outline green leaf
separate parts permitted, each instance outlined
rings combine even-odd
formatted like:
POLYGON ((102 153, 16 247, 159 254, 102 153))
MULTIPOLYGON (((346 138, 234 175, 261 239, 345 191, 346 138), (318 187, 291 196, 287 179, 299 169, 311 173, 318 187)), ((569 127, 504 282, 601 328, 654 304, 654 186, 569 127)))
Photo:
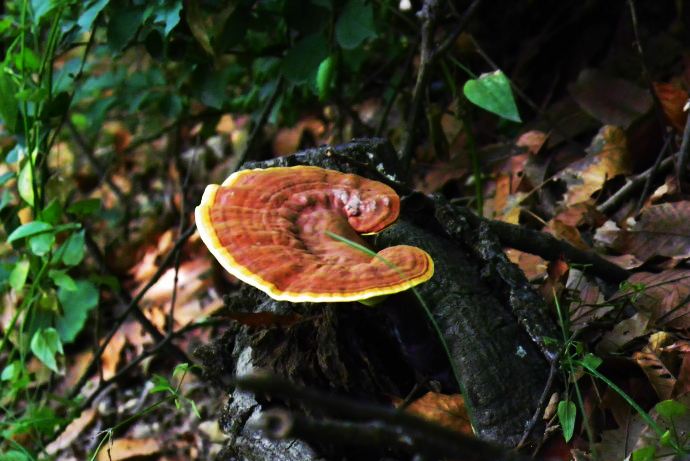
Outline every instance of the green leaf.
POLYGON ((468 100, 476 105, 505 119, 517 122, 521 121, 512 92, 509 81, 503 72, 498 70, 494 72, 483 74, 477 79, 471 79, 466 82, 463 88, 463 91, 468 100))
POLYGON ((156 9, 154 13, 154 22, 164 22, 164 36, 167 37, 172 30, 176 27, 180 20, 180 13, 182 9, 182 0, 176 0, 171 2, 169 1, 163 6, 156 9))
POLYGON ((49 205, 46 205, 42 211, 41 217, 43 221, 47 222, 53 225, 57 224, 62 214, 62 208, 59 199, 55 198, 50 201, 49 205))
POLYGON ((32 461, 32 457, 21 451, 12 449, 6 452, 0 452, 0 458, 4 461, 32 461))
POLYGON ((660 445, 665 446, 671 446, 673 442, 672 437, 671 430, 667 430, 660 436, 659 441, 660 445))
POLYGON ((57 0, 31 0, 31 5, 35 24, 38 24, 43 17, 47 15, 50 11, 54 9, 57 4, 57 0))
POLYGON ((603 360, 595 355, 588 353, 583 358, 582 362, 586 369, 595 370, 600 366, 603 361, 603 360))
POLYGON ((337 21, 336 26, 336 39, 339 45, 345 49, 353 49, 360 45, 363 41, 376 35, 373 16, 373 9, 371 3, 365 3, 364 0, 349 0, 337 21))
POLYGON ((12 288, 16 291, 20 291, 24 286, 26 282, 28 276, 30 265, 29 260, 21 260, 16 263, 9 276, 9 283, 12 288))
POLYGON ((90 6, 84 10, 78 18, 77 23, 80 27, 82 32, 90 31, 94 21, 109 2, 109 0, 98 0, 90 2, 90 6))
POLYGON ((58 298, 63 310, 63 316, 58 318, 56 322, 56 327, 61 340, 65 343, 73 342, 78 333, 82 330, 87 318, 88 312, 98 304, 99 296, 99 292, 92 282, 85 280, 76 280, 77 290, 70 290, 60 287, 58 291, 58 298))
POLYGON ((632 454, 632 461, 653 461, 655 457, 656 453, 656 447, 649 445, 651 446, 646 446, 636 450, 632 454))
POLYGON ((561 425, 564 438, 567 443, 573 436, 576 418, 576 406, 571 400, 567 400, 565 401, 560 401, 558 405, 557 412, 558 418, 561 425))
POLYGON ((78 264, 83 260, 85 251, 85 230, 80 230, 82 231, 73 233, 63 244, 64 250, 63 249, 62 259, 63 263, 68 266, 74 266, 78 264))
POLYGON ((55 234, 51 232, 52 233, 44 233, 33 236, 28 239, 28 241, 31 252, 37 256, 43 256, 47 254, 51 249, 55 241, 55 234))
POLYGON ((71 213, 81 218, 87 216, 91 215, 95 213, 101 209, 101 200, 98 198, 94 198, 90 199, 86 199, 75 202, 68 206, 67 211, 69 213, 71 213))
POLYGON ((154 385, 149 391, 150 394, 162 392, 170 392, 174 394, 174 389, 168 379, 155 373, 152 377, 152 381, 154 385))
POLYGON ((681 403, 674 400, 665 400, 656 404, 655 408, 658 414, 663 417, 669 419, 679 418, 684 416, 688 412, 688 408, 681 403))
POLYGON ((314 79, 318 68, 321 63, 328 55, 328 46, 325 37, 321 34, 315 34, 305 37, 294 45, 288 52, 284 58, 282 64, 282 71, 284 76, 293 83, 300 84, 314 79))
POLYGON ((77 291, 77 286, 73 278, 67 274, 64 270, 59 270, 51 269, 48 275, 58 287, 68 291, 77 291))
POLYGON ((131 41, 140 27, 143 17, 143 9, 131 6, 124 2, 117 2, 117 7, 112 8, 110 15, 110 19, 107 29, 107 36, 108 44, 113 51, 119 52, 131 41))
POLYGON ((16 129, 17 116, 18 112, 18 106, 16 96, 17 88, 15 83, 9 75, 5 74, 4 70, 4 66, 0 66, 0 117, 3 120, 5 127, 9 132, 14 133, 16 129))
POLYGON ((64 354, 60 337, 60 336, 55 328, 50 327, 38 330, 33 335, 30 346, 31 350, 38 359, 42 362, 51 370, 58 373, 56 358, 57 353, 64 354))
POLYGON ((30 206, 34 205, 33 173, 33 171, 29 160, 27 160, 20 171, 17 182, 17 186, 20 197, 26 201, 30 206))
POLYGON ((335 60, 332 55, 330 56, 320 63, 317 73, 316 80, 316 85, 320 101, 327 100, 330 95, 331 86, 334 74, 335 60))
POLYGON ((5 367, 0 375, 0 381, 16 381, 20 375, 22 368, 21 364, 17 359, 6 366, 5 367))
POLYGON ((15 229, 8 237, 7 242, 10 243, 21 238, 33 236, 42 233, 47 232, 53 229, 53 227, 51 224, 41 221, 33 221, 22 225, 15 229))

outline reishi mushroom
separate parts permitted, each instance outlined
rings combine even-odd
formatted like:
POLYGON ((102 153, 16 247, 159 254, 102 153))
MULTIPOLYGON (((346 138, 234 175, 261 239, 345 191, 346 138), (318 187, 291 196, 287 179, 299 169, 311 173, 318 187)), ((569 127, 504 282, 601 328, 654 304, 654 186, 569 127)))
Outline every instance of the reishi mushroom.
POLYGON ((334 234, 363 246, 368 246, 358 234, 373 234, 381 231, 397 219, 400 209, 400 199, 393 189, 382 183, 358 176, 311 166, 297 166, 244 170, 234 173, 220 185, 208 185, 195 212, 196 222, 201 238, 223 267, 235 277, 260 289, 276 300, 296 302, 332 302, 361 301, 406 290, 431 278, 434 268, 432 259, 426 252, 416 247, 402 245, 385 248, 375 257, 329 235, 334 234))

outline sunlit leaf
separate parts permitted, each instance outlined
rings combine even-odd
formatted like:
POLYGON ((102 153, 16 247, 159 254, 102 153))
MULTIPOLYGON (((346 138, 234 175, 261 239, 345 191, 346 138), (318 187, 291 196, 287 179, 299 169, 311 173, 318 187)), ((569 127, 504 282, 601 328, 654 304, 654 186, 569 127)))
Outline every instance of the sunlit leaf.
POLYGON ((498 70, 491 73, 482 74, 478 79, 471 79, 466 82, 463 88, 463 91, 468 100, 478 106, 503 118, 516 122, 521 122, 521 121, 512 91, 509 80, 502 71, 498 70))
POLYGON ((9 235, 7 239, 8 243, 11 243, 17 240, 22 238, 29 237, 42 233, 47 232, 53 229, 52 225, 48 223, 40 221, 32 221, 22 225, 17 228, 9 235))
POLYGON ((50 328, 41 329, 36 331, 33 336, 30 344, 31 350, 38 359, 54 372, 58 372, 56 357, 58 353, 63 354, 62 342, 60 340, 59 334, 54 328, 50 327, 50 328))

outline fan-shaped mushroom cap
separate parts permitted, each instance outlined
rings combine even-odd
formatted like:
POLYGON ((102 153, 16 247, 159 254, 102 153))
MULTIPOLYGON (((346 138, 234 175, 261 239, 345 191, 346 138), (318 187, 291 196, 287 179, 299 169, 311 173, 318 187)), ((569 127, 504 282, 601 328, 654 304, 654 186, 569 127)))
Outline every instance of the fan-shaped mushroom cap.
POLYGON ((355 175, 309 166, 297 166, 238 171, 227 178, 222 185, 207 185, 200 205, 195 210, 196 222, 202 239, 221 264, 234 276, 262 290, 274 299, 296 302, 330 302, 362 300, 403 291, 427 280, 433 275, 433 261, 427 253, 419 248, 403 245, 386 248, 373 257, 350 245, 329 236, 327 231, 366 246, 358 234, 377 233, 395 221, 399 215, 400 203, 398 195, 387 185, 355 175))

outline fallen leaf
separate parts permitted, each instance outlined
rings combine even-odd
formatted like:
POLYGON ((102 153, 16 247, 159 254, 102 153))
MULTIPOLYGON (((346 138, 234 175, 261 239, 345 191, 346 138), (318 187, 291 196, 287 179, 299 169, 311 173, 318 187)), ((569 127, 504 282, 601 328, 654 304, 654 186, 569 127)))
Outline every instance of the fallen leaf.
MULTIPOLYGON (((688 349, 682 352, 682 360, 680 368, 678 374, 675 387, 673 390, 673 395, 676 396, 682 395, 690 392, 690 347, 688 349)), ((690 344, 685 344, 689 346, 690 344)))
POLYGON ((101 357, 101 365, 104 379, 111 379, 115 374, 121 358, 122 350, 126 343, 126 336, 123 330, 119 329, 118 330, 108 343, 105 348, 101 357))
POLYGON ((316 142, 325 131, 325 127, 322 121, 314 117, 310 117, 299 121, 294 127, 280 129, 274 138, 273 145, 273 152, 275 156, 282 156, 290 154, 299 150, 304 135, 307 133, 313 137, 316 142))
POLYGON ((690 270, 670 270, 659 273, 639 272, 634 274, 629 278, 625 287, 617 293, 615 297, 624 296, 630 297, 633 304, 639 312, 643 312, 652 317, 651 321, 657 325, 680 329, 690 328, 690 270))
POLYGON ((676 379, 664 364, 656 353, 646 347, 641 351, 635 352, 632 357, 642 369, 656 392, 660 400, 664 400, 669 399, 672 395, 673 390, 676 383, 676 379))
POLYGON ((433 392, 428 392, 405 408, 405 411, 415 414, 425 419, 436 423, 449 429, 468 435, 473 435, 473 431, 471 426, 462 395, 458 394, 447 395, 433 392))
POLYGON ((69 423, 56 439, 51 442, 45 449, 45 452, 49 455, 53 456, 60 451, 69 447, 93 421, 97 413, 95 409, 91 408, 87 408, 76 418, 69 423))
POLYGON ((139 457, 150 456, 160 451, 160 447, 159 442, 155 439, 149 438, 143 439, 122 438, 113 440, 112 445, 106 445, 100 450, 97 457, 97 461, 120 461, 127 460, 139 457))
POLYGON ((683 109, 688 99, 688 93, 676 85, 669 83, 658 83, 653 83, 654 90, 661 104, 664 114, 669 122, 678 133, 683 133, 688 114, 683 109))
POLYGON ((644 335, 648 331, 649 317, 647 313, 637 313, 631 317, 621 321, 614 326, 610 331, 606 332, 597 346, 596 350, 597 354, 602 355, 617 352, 624 346, 631 341, 644 335))
POLYGON ((588 245, 583 240, 577 227, 565 223, 558 219, 551 219, 547 224, 544 231, 555 236, 556 237, 569 243, 575 247, 585 251, 590 249, 588 245))
POLYGON ((548 137, 548 135, 541 131, 537 130, 530 130, 520 135, 515 144, 519 147, 525 147, 531 155, 536 155, 542 148, 548 137))
POLYGON ((677 259, 690 258, 690 201, 680 201, 682 202, 665 203, 652 206, 643 211, 638 222, 630 230, 621 230, 616 237, 611 246, 619 252, 632 254, 641 260, 646 261, 655 256, 662 256, 677 259))
POLYGON ((571 331, 577 331, 585 327, 594 321, 602 317, 614 308, 605 302, 604 297, 596 283, 586 274, 582 270, 570 267, 568 274, 568 278, 566 282, 566 287, 569 291, 577 296, 576 300, 569 305, 571 331))
POLYGON ((651 109, 653 101, 647 90, 636 85, 629 81, 609 76, 601 71, 594 69, 585 69, 580 74, 576 82, 568 86, 568 90, 574 99, 581 108, 602 123, 627 128, 636 120, 651 109))
POLYGON ((622 129, 614 126, 603 126, 592 142, 586 157, 571 164, 556 175, 556 178, 566 182, 567 188, 564 199, 566 205, 569 206, 589 200, 593 193, 600 190, 606 181, 618 175, 630 172, 630 164, 626 136, 622 129))
POLYGON ((534 280, 542 277, 546 274, 548 262, 539 256, 524 252, 510 248, 505 251, 511 262, 517 265, 525 274, 528 280, 534 280))

